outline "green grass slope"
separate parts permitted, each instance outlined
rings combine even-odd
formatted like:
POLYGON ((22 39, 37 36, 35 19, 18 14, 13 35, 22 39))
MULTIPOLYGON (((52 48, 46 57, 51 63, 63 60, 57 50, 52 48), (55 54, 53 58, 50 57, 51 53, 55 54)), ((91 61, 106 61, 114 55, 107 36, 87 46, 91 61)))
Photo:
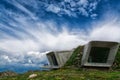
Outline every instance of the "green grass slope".
POLYGON ((84 46, 79 46, 76 48, 75 49, 73 52, 73 53, 69 59, 66 63, 64 67, 70 66, 71 68, 71 66, 76 67, 80 67, 82 55, 83 50, 84 46))
POLYGON ((118 71, 107 71, 93 70, 89 70, 91 69, 87 70, 71 69, 58 69, 60 70, 45 71, 41 71, 29 72, 15 76, 11 77, 4 77, 0 78, 0 80, 120 80, 120 72, 118 71), (34 74, 32 73, 37 74, 37 77, 29 79, 28 78, 30 74, 34 74))

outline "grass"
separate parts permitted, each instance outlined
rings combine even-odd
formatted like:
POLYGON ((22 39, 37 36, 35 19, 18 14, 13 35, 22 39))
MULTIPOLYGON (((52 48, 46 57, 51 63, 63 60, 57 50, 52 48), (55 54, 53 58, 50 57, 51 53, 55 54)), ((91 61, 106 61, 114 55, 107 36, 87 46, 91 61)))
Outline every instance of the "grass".
POLYGON ((92 69, 85 70, 83 69, 58 69, 60 70, 45 71, 41 71, 29 72, 22 74, 21 74, 17 76, 10 77, 6 77, 0 78, 0 80, 120 80, 120 72, 118 71, 104 71, 92 69), (30 79, 28 79, 28 76, 31 74, 34 73, 38 75, 37 77, 30 79))
POLYGON ((81 53, 83 50, 83 46, 77 46, 79 47, 75 48, 75 50, 74 50, 72 55, 66 63, 64 67, 69 66, 79 67, 79 66, 81 62, 82 54, 81 53), (79 56, 79 60, 75 59, 79 56))

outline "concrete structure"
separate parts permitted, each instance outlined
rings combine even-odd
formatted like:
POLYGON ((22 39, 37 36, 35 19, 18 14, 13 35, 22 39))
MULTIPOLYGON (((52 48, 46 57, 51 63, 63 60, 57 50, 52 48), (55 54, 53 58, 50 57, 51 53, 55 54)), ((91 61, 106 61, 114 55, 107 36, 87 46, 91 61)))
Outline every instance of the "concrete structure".
POLYGON ((119 43, 115 42, 101 41, 92 41, 90 42, 86 45, 85 45, 82 58, 81 63, 82 66, 99 67, 108 67, 112 66, 113 63, 118 49, 119 47, 119 43))
POLYGON ((64 66, 64 65, 70 57, 72 55, 73 51, 72 50, 70 51, 59 51, 49 52, 47 55, 48 60, 50 64, 50 66, 48 67, 53 68, 59 68, 63 66, 64 66))

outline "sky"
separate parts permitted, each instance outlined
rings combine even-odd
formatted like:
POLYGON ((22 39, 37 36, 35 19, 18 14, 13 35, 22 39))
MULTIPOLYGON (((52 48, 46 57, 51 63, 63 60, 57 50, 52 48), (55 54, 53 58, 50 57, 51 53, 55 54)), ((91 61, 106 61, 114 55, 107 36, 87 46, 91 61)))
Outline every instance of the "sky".
POLYGON ((120 0, 28 0, 0 0, 0 71, 11 70, 18 72, 24 72, 30 70, 40 69, 40 65, 41 66, 48 63, 47 59, 45 55, 47 52, 57 50, 70 50, 80 45, 83 45, 87 43, 92 40, 113 41, 120 42, 120 0))

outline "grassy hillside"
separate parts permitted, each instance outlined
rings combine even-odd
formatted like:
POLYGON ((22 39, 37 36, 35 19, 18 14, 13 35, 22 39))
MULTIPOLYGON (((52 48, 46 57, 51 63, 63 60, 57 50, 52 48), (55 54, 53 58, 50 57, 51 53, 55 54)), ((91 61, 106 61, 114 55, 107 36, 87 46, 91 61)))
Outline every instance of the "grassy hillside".
POLYGON ((87 70, 71 69, 61 69, 57 70, 47 71, 42 71, 28 72, 23 74, 17 75, 19 76, 8 77, 4 77, 0 78, 0 80, 120 80, 120 72, 118 71, 107 71, 93 70, 89 70, 91 69, 87 70), (30 74, 33 74, 31 73, 37 74, 37 77, 29 79, 28 78, 30 74))
POLYGON ((74 49, 76 50, 74 50, 72 55, 68 61, 66 63, 64 67, 71 66, 76 67, 80 67, 82 55, 83 50, 84 46, 78 46, 78 47, 74 49))

